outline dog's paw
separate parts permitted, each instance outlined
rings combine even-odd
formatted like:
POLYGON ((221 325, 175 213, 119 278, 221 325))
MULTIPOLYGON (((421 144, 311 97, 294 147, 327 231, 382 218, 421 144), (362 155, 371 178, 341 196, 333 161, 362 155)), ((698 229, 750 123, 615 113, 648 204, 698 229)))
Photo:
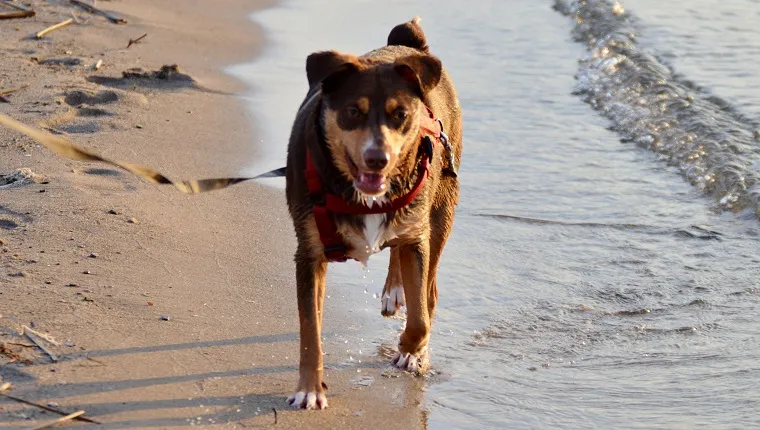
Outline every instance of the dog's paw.
POLYGON ((381 315, 388 317, 395 315, 398 309, 405 305, 405 297, 403 287, 399 286, 391 288, 389 292, 383 295, 381 303, 381 315))
POLYGON ((287 398, 287 402, 296 409, 303 409, 307 410, 316 409, 324 409, 328 407, 326 396, 324 392, 310 392, 300 391, 292 395, 287 398))
POLYGON ((391 360, 391 364, 398 368, 398 369, 413 373, 423 373, 427 370, 429 363, 429 359, 427 347, 417 354, 397 352, 391 360))

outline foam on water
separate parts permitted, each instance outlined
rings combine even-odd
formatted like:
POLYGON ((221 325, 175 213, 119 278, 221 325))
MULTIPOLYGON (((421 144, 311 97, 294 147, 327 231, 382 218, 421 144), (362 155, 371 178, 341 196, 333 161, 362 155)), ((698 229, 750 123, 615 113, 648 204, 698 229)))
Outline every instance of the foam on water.
POLYGON ((658 53, 648 51, 637 44, 637 18, 619 3, 605 0, 578 0, 568 4, 563 0, 556 0, 555 9, 572 18, 575 23, 573 34, 575 40, 586 45, 589 52, 581 59, 577 79, 576 92, 595 109, 612 121, 614 130, 620 134, 624 142, 632 142, 663 155, 663 159, 679 168, 686 179, 714 198, 723 210, 760 214, 760 153, 758 124, 740 113, 726 101, 707 92, 678 74, 658 57, 658 53))

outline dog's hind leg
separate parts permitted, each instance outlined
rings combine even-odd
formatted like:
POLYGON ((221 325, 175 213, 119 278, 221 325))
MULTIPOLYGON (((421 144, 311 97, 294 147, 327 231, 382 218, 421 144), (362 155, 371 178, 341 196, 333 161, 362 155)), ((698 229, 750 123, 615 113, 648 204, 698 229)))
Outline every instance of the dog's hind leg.
POLYGON ((425 240, 419 243, 406 244, 399 247, 399 257, 407 309, 407 317, 406 326, 400 337, 397 353, 392 360, 392 364, 401 369, 414 372, 427 370, 427 350, 430 333, 430 320, 427 301, 428 295, 426 290, 429 258, 429 242, 425 240))
POLYGON ((393 247, 390 251, 390 258, 388 272, 381 298, 381 315, 388 317, 395 315, 399 308, 405 305, 405 300, 401 270, 399 251, 397 247, 393 247))
POLYGON ((296 252, 297 297, 300 322, 300 373, 297 393, 288 398, 288 403, 297 408, 306 409, 323 409, 327 407, 325 392, 326 387, 323 382, 323 360, 321 343, 320 339, 326 279, 327 262, 323 259, 316 262, 312 256, 303 255, 307 253, 296 252))

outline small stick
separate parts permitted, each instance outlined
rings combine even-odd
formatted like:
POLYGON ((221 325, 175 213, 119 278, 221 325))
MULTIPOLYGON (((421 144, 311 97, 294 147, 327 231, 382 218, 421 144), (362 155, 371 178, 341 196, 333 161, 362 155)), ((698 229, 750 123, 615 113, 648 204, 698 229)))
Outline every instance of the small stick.
POLYGON ((27 12, 31 11, 34 15, 34 11, 31 9, 19 4, 17 4, 7 0, 0 0, 0 4, 2 4, 8 7, 18 10, 27 12))
POLYGON ((134 44, 138 43, 149 34, 146 33, 139 37, 135 39, 130 39, 128 43, 127 48, 128 49, 134 44))
MULTIPOLYGON (((25 404, 36 407, 64 416, 68 415, 68 413, 60 410, 43 405, 22 399, 17 397, 6 394, 0 391, 0 396, 25 404)), ((102 424, 99 422, 91 419, 84 416, 77 416, 75 420, 88 422, 95 424, 102 424)))
POLYGON ((274 424, 276 425, 278 422, 278 417, 276 408, 272 408, 274 415, 274 424))
POLYGON ((29 430, 36 430, 48 428, 64 422, 72 420, 77 418, 85 413, 84 409, 76 412, 57 419, 48 423, 35 427, 29 430))
POLYGON ((25 335, 35 344, 41 349, 50 357, 53 362, 57 362, 58 361, 58 357, 43 344, 35 335, 30 332, 25 332, 25 335))
POLYGON ((35 335, 45 340, 51 344, 55 346, 60 346, 60 344, 56 341, 51 336, 37 331, 33 329, 28 326, 22 326, 22 335, 24 331, 25 332, 30 332, 35 335))
POLYGON ((28 87, 28 85, 24 85, 24 86, 17 88, 13 89, 5 90, 0 91, 0 96, 11 94, 20 90, 24 89, 28 87))
POLYGON ((71 4, 75 5, 79 7, 92 14, 100 15, 104 17, 113 23, 118 24, 127 24, 127 21, 121 18, 109 13, 96 8, 90 5, 79 0, 69 0, 71 4))
POLYGON ((49 27, 37 33, 36 34, 36 38, 39 39, 43 38, 45 35, 51 32, 56 30, 67 26, 73 23, 73 19, 70 18, 62 22, 49 27))
POLYGON ((5 342, 5 344, 12 345, 14 345, 24 347, 35 347, 35 345, 33 344, 29 344, 17 342, 5 342))
POLYGON ((13 11, 11 12, 6 12, 0 13, 0 19, 9 19, 24 18, 31 17, 35 15, 35 11, 13 11))

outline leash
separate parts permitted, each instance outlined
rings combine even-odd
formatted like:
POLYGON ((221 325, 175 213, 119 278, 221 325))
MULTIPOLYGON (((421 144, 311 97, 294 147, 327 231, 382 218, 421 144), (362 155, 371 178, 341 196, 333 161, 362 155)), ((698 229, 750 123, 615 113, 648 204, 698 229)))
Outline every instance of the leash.
POLYGON ((65 139, 23 124, 5 115, 0 114, 0 125, 4 125, 33 139, 46 148, 61 156, 72 160, 102 162, 120 168, 143 178, 152 183, 159 184, 171 184, 180 191, 187 194, 194 194, 221 189, 246 181, 264 178, 283 177, 286 171, 285 167, 280 168, 251 177, 236 177, 173 181, 166 176, 151 168, 146 166, 107 159, 70 142, 65 139))

